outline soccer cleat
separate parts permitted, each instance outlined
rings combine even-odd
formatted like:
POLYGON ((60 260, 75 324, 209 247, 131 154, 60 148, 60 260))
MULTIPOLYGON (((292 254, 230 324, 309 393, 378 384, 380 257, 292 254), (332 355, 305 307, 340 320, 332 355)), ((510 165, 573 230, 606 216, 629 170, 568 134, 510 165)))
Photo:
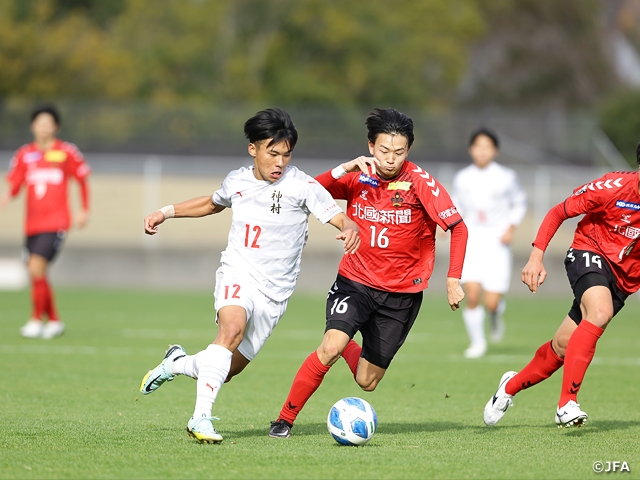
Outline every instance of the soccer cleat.
POLYGON ((167 381, 172 381, 176 376, 169 371, 169 366, 173 361, 186 355, 186 351, 179 345, 171 345, 167 351, 161 363, 156 367, 148 372, 143 378, 140 387, 140 392, 145 395, 152 393, 167 381))
POLYGON ((472 343, 463 353, 464 357, 470 359, 476 359, 481 357, 485 355, 487 350, 487 346, 486 343, 480 344, 476 343, 472 343))
POLYGON ((489 335, 489 339, 490 339, 492 343, 497 343, 501 342, 504 337, 506 327, 502 317, 498 316, 494 316, 496 317, 491 319, 491 327, 489 335))
POLYGON ((497 391, 491 398, 486 405, 484 409, 484 423, 488 426, 494 426, 500 421, 510 406, 513 406, 512 395, 506 394, 505 389, 507 382, 518 373, 514 371, 507 371, 501 378, 497 391))
POLYGON ((43 321, 36 319, 29 319, 25 325, 20 328, 20 332, 22 337, 29 338, 39 338, 42 336, 43 326, 43 321))
POLYGON ((291 432, 292 424, 282 419, 278 419, 277 421, 271 422, 271 428, 270 426, 269 436, 273 438, 288 438, 291 436, 291 432))
POLYGON ((558 407, 555 418, 556 423, 559 428, 568 428, 573 426, 580 427, 587 421, 588 417, 587 413, 581 410, 579 404, 572 400, 571 400, 563 407, 558 407))
POLYGON ((223 438, 213 427, 212 420, 219 420, 219 418, 202 416, 198 418, 191 417, 187 426, 187 431, 188 435, 196 439, 200 443, 216 444, 222 442, 223 438))
POLYGON ((51 339, 58 336, 62 335, 65 330, 65 324, 61 321, 48 321, 42 329, 41 335, 43 339, 51 339))

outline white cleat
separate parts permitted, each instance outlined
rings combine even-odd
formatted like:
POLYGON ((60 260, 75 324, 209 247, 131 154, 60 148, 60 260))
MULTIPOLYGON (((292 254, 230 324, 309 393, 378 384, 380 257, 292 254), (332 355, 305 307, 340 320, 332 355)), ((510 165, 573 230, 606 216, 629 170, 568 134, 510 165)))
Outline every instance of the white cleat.
POLYGON ((59 336, 63 334, 65 330, 65 324, 61 321, 49 321, 42 327, 42 339, 51 339, 55 337, 59 336))
POLYGON ((509 407, 513 406, 512 395, 506 394, 505 389, 506 385, 510 379, 514 377, 519 372, 509 371, 502 376, 497 390, 485 406, 483 419, 485 424, 488 426, 495 426, 502 418, 509 407))
POLYGON ((39 338, 42 336, 43 326, 43 321, 36 319, 29 319, 25 325, 20 328, 20 332, 22 337, 29 338, 39 338))
POLYGON ((555 418, 556 423, 559 428, 580 427, 587 421, 588 417, 587 413, 581 410, 579 404, 572 400, 571 400, 563 407, 558 407, 555 418))
POLYGON ((217 444, 222 442, 223 438, 215 429, 212 424, 212 420, 220 420, 216 417, 208 417, 204 416, 199 418, 191 417, 187 426, 187 431, 188 435, 196 439, 200 443, 217 444))
POLYGON ((472 343, 463 353, 464 357, 468 359, 476 359, 481 357, 485 355, 487 351, 487 347, 486 343, 480 344, 476 343, 472 343))

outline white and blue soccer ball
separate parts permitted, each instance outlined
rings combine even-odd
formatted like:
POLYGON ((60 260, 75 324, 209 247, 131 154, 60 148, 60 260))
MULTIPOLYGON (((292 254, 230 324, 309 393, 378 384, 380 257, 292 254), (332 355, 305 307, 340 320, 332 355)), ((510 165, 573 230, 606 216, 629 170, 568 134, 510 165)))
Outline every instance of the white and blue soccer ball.
POLYGON ((377 416, 375 411, 367 401, 356 397, 348 397, 340 400, 333 405, 329 413, 327 420, 327 424, 329 432, 338 443, 343 445, 356 446, 364 445, 372 438, 377 428, 377 416))

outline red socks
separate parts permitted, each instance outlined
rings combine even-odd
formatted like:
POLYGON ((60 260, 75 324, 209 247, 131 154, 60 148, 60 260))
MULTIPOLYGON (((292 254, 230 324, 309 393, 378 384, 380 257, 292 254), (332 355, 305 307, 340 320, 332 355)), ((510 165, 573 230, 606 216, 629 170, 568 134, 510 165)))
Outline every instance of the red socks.
POLYGON ((597 342, 603 333, 603 329, 583 319, 571 336, 566 349, 564 365, 564 369, 561 393, 559 403, 560 407, 565 405, 570 400, 576 401, 586 371, 594 356, 597 342))
POLYGON ((295 377, 288 396, 278 418, 293 424, 297 416, 307 401, 317 389, 321 383, 330 366, 326 366, 321 363, 316 352, 314 350, 302 364, 295 377))
POLYGON ((359 361, 361 355, 362 349, 352 338, 345 348, 342 353, 342 357, 344 358, 355 378, 359 361))
POLYGON ((551 346, 551 342, 547 342, 540 347, 536 352, 532 360, 516 375, 505 385, 505 392, 510 395, 514 395, 522 390, 530 387, 548 378, 563 365, 563 359, 558 356, 553 350, 551 346))
POLYGON ((42 314, 46 313, 50 321, 58 321, 58 315, 56 310, 52 291, 46 277, 35 279, 32 280, 32 302, 33 306, 32 317, 34 319, 42 320, 42 314))

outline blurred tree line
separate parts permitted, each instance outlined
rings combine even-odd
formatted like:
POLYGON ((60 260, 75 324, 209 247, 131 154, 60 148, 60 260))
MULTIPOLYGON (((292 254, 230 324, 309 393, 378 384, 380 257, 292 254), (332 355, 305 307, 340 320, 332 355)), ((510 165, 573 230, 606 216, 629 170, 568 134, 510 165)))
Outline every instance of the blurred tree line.
POLYGON ((185 101, 270 102, 344 106, 381 104, 439 108, 455 105, 532 105, 591 106, 614 82, 601 43, 600 0, 490 0, 367 0, 121 0, 4 0, 0 2, 0 97, 21 96, 33 98, 64 97, 122 100, 139 99, 167 105, 185 101))

